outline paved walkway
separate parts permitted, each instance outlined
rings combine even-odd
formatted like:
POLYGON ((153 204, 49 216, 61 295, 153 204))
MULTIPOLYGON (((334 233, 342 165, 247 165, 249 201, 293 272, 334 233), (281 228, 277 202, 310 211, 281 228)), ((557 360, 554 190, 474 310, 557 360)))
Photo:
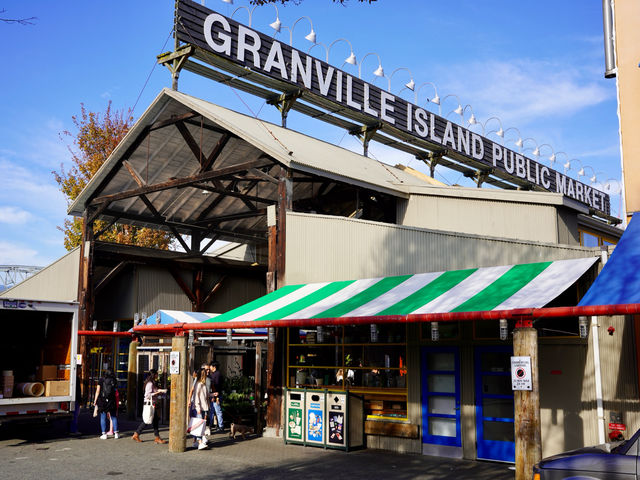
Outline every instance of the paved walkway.
MULTIPOLYGON (((231 441, 226 433, 210 436, 209 449, 199 451, 192 448, 181 454, 169 453, 167 445, 154 445, 151 427, 142 434, 143 444, 135 443, 129 438, 137 423, 122 421, 123 439, 99 440, 99 422, 86 413, 80 423, 82 435, 71 437, 66 434, 62 425, 39 427, 0 427, 0 478, 46 480, 70 479, 133 478, 137 480, 159 480, 170 479, 199 480, 220 478, 225 480, 248 479, 379 479, 443 479, 506 480, 515 477, 507 464, 446 459, 416 455, 404 455, 375 450, 365 450, 346 452, 293 445, 284 445, 282 439, 249 437, 245 440, 231 441)), ((160 430, 165 439, 168 434, 166 426, 160 430)))

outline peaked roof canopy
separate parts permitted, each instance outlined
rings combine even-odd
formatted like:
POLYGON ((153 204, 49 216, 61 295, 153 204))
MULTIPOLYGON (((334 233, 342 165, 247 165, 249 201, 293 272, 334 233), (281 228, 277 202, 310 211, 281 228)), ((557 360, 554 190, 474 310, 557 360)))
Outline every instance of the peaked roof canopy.
POLYGON ((293 195, 297 200, 318 197, 321 186, 324 194, 330 191, 335 181, 395 196, 408 197, 409 187, 423 186, 425 182, 406 172, 320 140, 227 109, 176 91, 164 89, 136 123, 70 207, 69 214, 81 216, 87 207, 94 208, 93 218, 164 229, 187 234, 199 229, 204 235, 217 234, 226 239, 259 240, 260 233, 266 230, 266 207, 278 201, 278 179, 284 175, 280 167, 293 170, 293 195))

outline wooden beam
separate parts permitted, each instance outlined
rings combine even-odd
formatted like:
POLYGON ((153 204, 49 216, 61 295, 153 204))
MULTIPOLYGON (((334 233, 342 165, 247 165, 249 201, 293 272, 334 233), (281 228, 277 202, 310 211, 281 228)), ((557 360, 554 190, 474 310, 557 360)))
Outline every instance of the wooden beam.
POLYGON ((180 276, 178 272, 175 268, 169 268, 170 273, 178 285, 185 294, 189 299, 193 305, 197 305, 197 300, 195 295, 189 287, 180 276))
MULTIPOLYGON (((244 198, 248 200, 268 204, 272 204, 276 203, 276 199, 270 199, 265 197, 261 197, 249 195, 245 193, 237 192, 229 190, 223 186, 222 188, 207 186, 209 185, 202 185, 198 184, 193 186, 214 193, 222 194, 223 199, 225 195, 230 196, 236 198, 244 198)), ((217 204, 213 207, 217 206, 217 204)))
POLYGON ((152 131, 173 125, 176 123, 191 119, 195 117, 200 115, 199 113, 193 111, 180 115, 172 115, 168 120, 158 121, 152 124, 149 128, 150 131, 152 131))
POLYGON ((174 188, 183 188, 200 182, 207 181, 227 175, 242 172, 254 167, 272 164, 272 160, 262 157, 255 160, 236 165, 223 168, 188 177, 171 180, 130 190, 115 194, 107 195, 95 198, 91 203, 97 205, 104 202, 113 202, 141 195, 174 188))
POLYGON ((226 280, 227 276, 223 276, 212 288, 202 301, 201 307, 202 305, 203 309, 204 307, 213 296, 221 287, 224 281, 226 280))
POLYGON ((268 174, 260 170, 255 168, 251 168, 248 172, 268 182, 278 185, 279 181, 275 178, 268 174))
MULTIPOLYGON (((146 195, 140 195, 140 198, 155 218, 160 221, 167 221, 157 210, 153 205, 146 195)), ((175 237, 186 251, 190 253, 192 251, 181 236, 181 235, 174 226, 167 224, 166 225, 171 231, 175 237)))
POLYGON ((203 158, 201 146, 199 146, 191 134, 188 128, 185 123, 180 121, 175 123, 175 125, 179 131, 185 141, 191 150, 199 164, 202 164, 202 160, 203 158))
POLYGON ((204 254, 219 237, 219 235, 214 235, 210 240, 205 246, 205 247, 201 249, 201 253, 204 254))
POLYGON ((147 183, 142 177, 135 169, 128 160, 123 160, 123 164, 129 172, 132 177, 139 187, 144 187, 147 183))
POLYGON ((130 263, 126 261, 121 261, 96 285, 94 289, 95 295, 114 278, 125 266, 130 263))
POLYGON ((261 208, 263 209, 259 209, 246 212, 241 212, 233 214, 212 217, 202 220, 195 222, 195 224, 200 225, 212 225, 230 221, 238 220, 242 219, 255 217, 257 216, 266 215, 266 208, 261 208))
POLYGON ((219 156, 231 138, 231 134, 226 131, 218 141, 211 153, 207 158, 201 165, 200 174, 210 169, 213 165, 215 161, 219 156))

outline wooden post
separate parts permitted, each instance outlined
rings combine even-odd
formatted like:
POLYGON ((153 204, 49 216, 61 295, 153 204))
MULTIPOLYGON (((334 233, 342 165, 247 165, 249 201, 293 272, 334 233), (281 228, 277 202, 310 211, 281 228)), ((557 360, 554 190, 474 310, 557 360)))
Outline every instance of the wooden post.
POLYGON ((256 342, 255 371, 255 387, 254 394, 255 406, 257 414, 255 433, 259 435, 262 433, 263 423, 262 398, 263 397, 262 388, 262 342, 256 342))
POLYGON ((532 476, 533 465, 541 460, 540 402, 539 386, 537 330, 531 326, 531 322, 518 321, 514 330, 513 339, 514 356, 528 356, 531 360, 532 391, 518 390, 514 392, 515 422, 515 480, 530 480, 532 476))
MULTIPOLYGON (((83 219, 83 230, 80 254, 79 271, 78 299, 80 307, 79 312, 79 330, 89 330, 93 311, 93 267, 94 241, 93 222, 88 220, 92 215, 92 211, 88 208, 84 210, 83 219)), ((86 398, 88 394, 88 386, 89 366, 88 351, 87 344, 89 339, 85 336, 81 336, 79 344, 79 352, 82 358, 81 373, 82 382, 81 387, 82 397, 86 398)))
POLYGON ((137 354, 139 343, 136 339, 131 342, 129 346, 128 365, 127 388, 127 417, 131 420, 135 420, 137 416, 137 405, 136 401, 137 397, 137 354))
POLYGON ((179 352, 179 374, 171 374, 170 415, 169 438, 169 452, 180 453, 186 451, 186 431, 187 425, 186 421, 187 403, 187 379, 189 375, 187 368, 187 340, 185 336, 175 336, 172 340, 172 352, 179 352))

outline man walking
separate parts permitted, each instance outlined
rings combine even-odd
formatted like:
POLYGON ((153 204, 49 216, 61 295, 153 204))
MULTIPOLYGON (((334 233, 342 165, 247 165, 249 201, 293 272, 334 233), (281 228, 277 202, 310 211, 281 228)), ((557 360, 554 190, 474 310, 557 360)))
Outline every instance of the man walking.
POLYGON ((210 367, 211 375, 212 406, 217 418, 218 426, 217 432, 221 434, 224 430, 224 425, 221 405, 222 397, 223 379, 220 371, 219 370, 219 362, 213 362, 210 367))

